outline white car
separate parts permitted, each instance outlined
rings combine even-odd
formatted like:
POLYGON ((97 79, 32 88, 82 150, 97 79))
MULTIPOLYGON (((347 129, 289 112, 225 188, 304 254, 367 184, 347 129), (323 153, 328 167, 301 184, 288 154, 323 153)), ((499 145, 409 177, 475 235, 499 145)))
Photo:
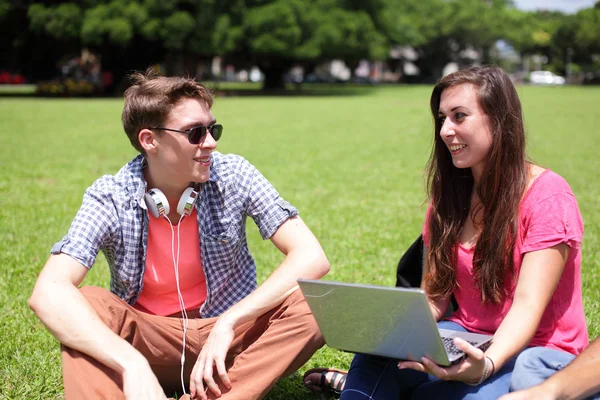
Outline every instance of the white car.
POLYGON ((543 85, 561 85, 565 84, 565 78, 560 76, 556 75, 549 71, 532 71, 530 74, 529 79, 532 84, 543 85))

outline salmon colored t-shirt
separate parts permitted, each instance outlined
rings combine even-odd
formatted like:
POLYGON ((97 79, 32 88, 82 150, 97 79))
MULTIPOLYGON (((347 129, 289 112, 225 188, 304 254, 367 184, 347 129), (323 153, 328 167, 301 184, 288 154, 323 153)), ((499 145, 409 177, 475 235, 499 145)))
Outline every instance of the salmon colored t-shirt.
MULTIPOLYGON (((588 345, 588 335, 582 301, 581 278, 581 245, 583 233, 583 223, 576 200, 568 184, 563 178, 549 170, 545 170, 532 184, 521 203, 519 218, 519 235, 516 242, 514 254, 515 278, 518 276, 525 253, 549 248, 561 243, 567 244, 570 248, 569 255, 558 285, 544 313, 530 345, 553 348, 577 355, 588 345)), ((460 308, 448 319, 465 327, 468 331, 493 335, 511 308, 517 280, 504 283, 509 294, 502 303, 481 305, 480 291, 475 285, 473 269, 473 260, 474 248, 467 248, 458 243, 456 272, 457 286, 453 293, 460 308)), ((429 247, 428 220, 423 230, 425 247, 429 247)))
POLYGON ((143 280, 143 289, 134 306, 137 309, 152 314, 166 316, 181 312, 178 297, 173 257, 173 249, 176 259, 178 247, 178 236, 180 237, 179 246, 180 246, 178 267, 179 273, 179 284, 186 310, 197 310, 202 305, 206 298, 206 284, 200 256, 200 245, 196 212, 195 207, 192 213, 181 221, 178 226, 171 226, 165 218, 155 218, 149 214, 149 222, 146 264, 143 280))

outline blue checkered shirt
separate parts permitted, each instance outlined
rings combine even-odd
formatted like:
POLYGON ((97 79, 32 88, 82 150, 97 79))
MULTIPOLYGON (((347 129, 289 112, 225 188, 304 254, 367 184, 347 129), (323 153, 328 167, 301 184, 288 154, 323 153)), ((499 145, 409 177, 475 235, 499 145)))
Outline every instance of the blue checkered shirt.
MULTIPOLYGON (((249 251, 246 238, 246 217, 250 216, 256 223, 263 239, 270 238, 282 224, 291 217, 298 215, 298 210, 281 198, 276 190, 258 170, 241 156, 212 152, 210 177, 207 182, 200 184, 200 194, 196 206, 200 243, 200 251, 207 287, 207 297, 201 308, 201 316, 206 317, 216 317, 256 289, 256 264, 249 251)), ((66 236, 52 247, 51 254, 65 253, 89 269, 93 266, 99 250, 104 253, 110 268, 111 279, 110 286, 111 291, 130 304, 134 304, 143 288, 143 279, 146 263, 148 231, 148 214, 143 198, 146 191, 146 184, 143 174, 145 163, 144 157, 139 155, 126 165, 114 176, 106 175, 98 179, 85 192, 82 204, 66 236)))

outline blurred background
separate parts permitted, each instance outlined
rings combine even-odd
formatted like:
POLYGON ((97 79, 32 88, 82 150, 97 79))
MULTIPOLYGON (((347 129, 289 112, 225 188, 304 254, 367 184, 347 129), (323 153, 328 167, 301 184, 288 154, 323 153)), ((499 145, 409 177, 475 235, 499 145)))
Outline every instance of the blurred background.
POLYGON ((151 67, 163 74, 193 76, 202 81, 217 81, 222 88, 255 90, 298 89, 305 83, 356 83, 363 84, 432 83, 445 74, 471 64, 494 63, 503 67, 517 82, 548 85, 575 84, 598 84, 600 80, 600 1, 590 0, 132 0, 29 1, 25 0, 0 0, 0 94, 63 96, 118 95, 124 90, 126 72, 151 67))

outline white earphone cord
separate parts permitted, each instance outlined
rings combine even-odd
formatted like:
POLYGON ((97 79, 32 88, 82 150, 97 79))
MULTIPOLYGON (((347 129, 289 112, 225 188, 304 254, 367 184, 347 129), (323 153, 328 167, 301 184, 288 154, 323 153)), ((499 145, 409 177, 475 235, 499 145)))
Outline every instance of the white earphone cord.
POLYGON ((181 312, 183 321, 183 344, 181 362, 181 382, 183 394, 187 394, 185 387, 184 378, 185 351, 186 347, 186 335, 188 324, 188 317, 179 283, 179 274, 178 267, 180 252, 180 228, 181 222, 184 217, 182 213, 177 226, 177 255, 175 258, 174 239, 174 231, 171 222, 167 216, 164 216, 167 220, 171 229, 172 249, 172 253, 178 297, 181 312))

